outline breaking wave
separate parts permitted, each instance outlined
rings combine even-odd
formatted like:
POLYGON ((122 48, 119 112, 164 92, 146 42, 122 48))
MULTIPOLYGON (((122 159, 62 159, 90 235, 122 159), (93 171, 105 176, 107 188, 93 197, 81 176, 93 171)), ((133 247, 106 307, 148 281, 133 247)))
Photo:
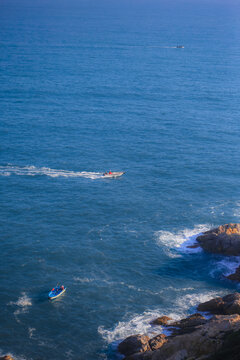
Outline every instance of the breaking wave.
POLYGON ((214 261, 214 263, 212 267, 213 269, 211 270, 210 275, 215 278, 221 276, 219 277, 225 276, 225 277, 231 274, 235 273, 236 269, 239 267, 240 263, 240 257, 238 256, 231 256, 227 257, 224 257, 222 260, 218 261, 214 261))
POLYGON ((148 310, 143 313, 144 314, 134 315, 129 319, 125 321, 119 321, 114 328, 109 330, 101 326, 97 329, 99 333, 108 344, 119 342, 127 337, 131 335, 142 334, 148 335, 150 338, 155 336, 160 333, 165 333, 167 336, 169 332, 164 326, 150 324, 153 320, 160 316, 166 315, 170 317, 173 321, 179 320, 187 316, 195 310, 194 308, 200 303, 207 301, 217 296, 221 296, 225 295, 225 292, 210 291, 210 292, 203 293, 199 294, 199 293, 186 294, 178 297, 174 304, 171 304, 170 309, 174 308, 174 312, 166 309, 166 306, 162 307, 163 308, 159 307, 159 310, 148 310))
POLYGON ((24 176, 48 176, 53 178, 62 177, 69 178, 82 177, 92 179, 98 179, 103 177, 101 172, 88 172, 84 171, 80 172, 65 170, 52 169, 50 168, 44 167, 26 166, 20 167, 22 166, 7 165, 5 166, 0 166, 0 176, 9 176, 13 175, 24 176))
POLYGON ((189 246, 197 245, 196 238, 200 235, 205 231, 209 230, 211 226, 206 224, 200 224, 191 229, 186 229, 175 232, 165 231, 159 231, 155 233, 156 241, 158 245, 164 248, 169 257, 173 257, 180 256, 170 250, 176 250, 176 248, 179 252, 188 253, 200 252, 203 250, 199 247, 195 248, 189 248, 189 246))

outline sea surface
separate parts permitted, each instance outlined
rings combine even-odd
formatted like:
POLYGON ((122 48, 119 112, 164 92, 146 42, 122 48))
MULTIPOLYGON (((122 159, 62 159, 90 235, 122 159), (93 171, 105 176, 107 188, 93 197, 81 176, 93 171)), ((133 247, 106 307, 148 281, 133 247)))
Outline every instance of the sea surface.
POLYGON ((237 285, 224 278, 237 267, 239 259, 207 254, 198 249, 188 249, 198 234, 214 226, 230 222, 240 222, 239 140, 240 108, 239 94, 240 80, 240 4, 235 1, 224 1, 84 0, 21 0, 0 0, 0 301, 1 312, 0 329, 0 350, 2 354, 11 353, 16 359, 35 360, 107 360, 119 359, 116 348, 119 341, 132 334, 145 333, 151 336, 162 331, 160 327, 150 325, 150 321, 160 315, 169 315, 177 319, 192 313, 199 302, 240 289, 237 285), (66 285, 67 291, 63 296, 50 303, 48 293, 57 283, 66 285), (127 171, 120 179, 104 179, 101 174, 106 171, 127 171))

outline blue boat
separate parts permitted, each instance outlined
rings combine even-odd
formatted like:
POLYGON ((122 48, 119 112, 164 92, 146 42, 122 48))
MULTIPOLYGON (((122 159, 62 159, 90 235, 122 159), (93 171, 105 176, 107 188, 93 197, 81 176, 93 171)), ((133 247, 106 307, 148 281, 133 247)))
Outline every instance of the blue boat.
POLYGON ((50 291, 48 297, 51 301, 52 300, 62 295, 66 290, 66 289, 63 285, 61 286, 57 286, 50 291))

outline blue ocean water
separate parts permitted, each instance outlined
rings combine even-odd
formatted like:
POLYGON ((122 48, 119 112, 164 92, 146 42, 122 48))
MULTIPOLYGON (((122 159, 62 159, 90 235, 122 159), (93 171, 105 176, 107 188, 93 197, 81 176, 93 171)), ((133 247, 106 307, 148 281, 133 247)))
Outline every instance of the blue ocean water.
POLYGON ((127 336, 136 333, 156 334, 162 329, 150 325, 151 319, 163 313, 178 318, 191 312, 198 302, 238 289, 237 285, 226 280, 223 275, 235 267, 240 259, 226 258, 188 249, 186 245, 194 242, 196 235, 209 228, 223 223, 240 221, 239 166, 239 125, 240 111, 239 98, 240 34, 239 5, 233 1, 121 1, 34 1, 1 0, 0 5, 0 157, 0 205, 1 239, 0 243, 1 325, 0 350, 4 353, 11 353, 18 359, 117 359, 116 343, 127 336), (53 303, 47 300, 48 291, 59 282, 67 287, 66 293, 53 303), (103 179, 101 173, 110 170, 127 172, 123 177, 116 179, 103 179))

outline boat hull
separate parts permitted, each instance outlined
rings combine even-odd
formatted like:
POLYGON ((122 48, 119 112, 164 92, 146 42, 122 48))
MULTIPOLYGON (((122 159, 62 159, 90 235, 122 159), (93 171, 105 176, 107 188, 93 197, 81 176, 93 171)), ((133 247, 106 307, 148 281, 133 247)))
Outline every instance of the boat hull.
POLYGON ((57 293, 54 291, 50 291, 48 297, 51 301, 52 300, 57 298, 63 294, 66 290, 66 288, 63 289, 63 290, 57 293))
POLYGON ((113 172, 110 174, 103 174, 103 177, 106 178, 114 178, 122 176, 125 172, 113 172))

